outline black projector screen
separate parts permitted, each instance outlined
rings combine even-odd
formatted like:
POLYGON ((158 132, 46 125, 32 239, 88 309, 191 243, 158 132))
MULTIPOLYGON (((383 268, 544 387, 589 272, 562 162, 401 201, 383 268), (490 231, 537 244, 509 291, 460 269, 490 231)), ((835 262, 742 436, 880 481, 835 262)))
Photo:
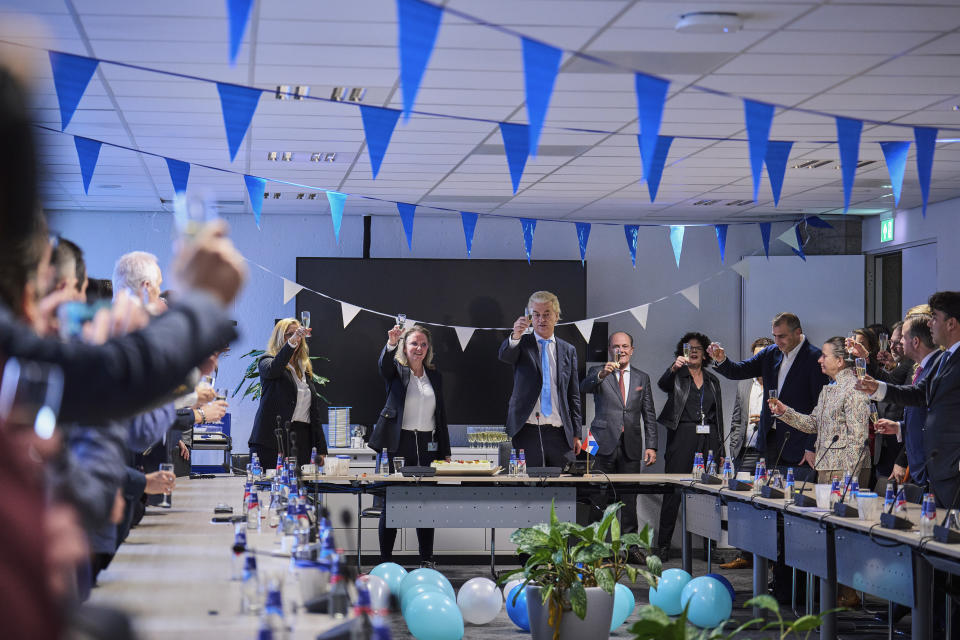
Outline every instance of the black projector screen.
MULTIPOLYGON (((510 327, 522 313, 531 292, 549 289, 559 297, 564 320, 581 320, 586 315, 586 269, 580 262, 541 260, 531 264, 521 260, 371 259, 297 257, 296 283, 360 307, 390 314, 405 313, 409 319, 451 326, 510 327)), ((311 355, 325 356, 330 361, 314 360, 315 372, 331 379, 321 391, 333 406, 351 406, 351 422, 372 426, 385 401, 385 386, 378 373, 377 358, 394 323, 393 319, 361 311, 344 330, 340 304, 306 291, 296 297, 297 318, 302 310, 310 311, 313 336, 309 341, 311 355)), ((433 335, 434 361, 443 378, 448 424, 503 425, 512 384, 512 368, 497 359, 498 347, 509 331, 475 331, 464 352, 453 329, 428 325, 433 335)), ((582 378, 587 345, 574 325, 558 327, 555 335, 575 345, 582 378)))

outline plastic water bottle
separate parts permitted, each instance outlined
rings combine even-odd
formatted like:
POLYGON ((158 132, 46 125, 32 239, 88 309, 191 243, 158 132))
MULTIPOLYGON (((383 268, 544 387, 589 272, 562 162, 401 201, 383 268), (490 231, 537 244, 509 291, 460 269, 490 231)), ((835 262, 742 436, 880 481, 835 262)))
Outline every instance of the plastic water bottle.
POLYGON ((271 580, 267 590, 266 599, 261 624, 261 629, 265 627, 270 631, 273 640, 286 640, 289 636, 289 631, 283 609, 283 604, 280 586, 277 581, 271 580))
POLYGON ((793 467, 788 467, 786 474, 786 478, 784 495, 787 501, 792 501, 795 489, 795 472, 793 467))
POLYGON ((281 453, 278 453, 277 458, 275 470, 278 477, 282 474, 283 468, 283 458, 281 453))
POLYGON ((702 455, 700 452, 695 452, 694 458, 692 467, 691 476, 693 480, 700 480, 700 474, 702 455))
POLYGON ((924 495, 922 503, 920 525, 920 536, 925 537, 932 536, 937 516, 934 496, 931 492, 924 495))
POLYGON ((241 612, 249 614, 258 614, 261 608, 260 593, 260 587, 256 559, 253 554, 247 554, 245 561, 242 578, 241 595, 241 612))
POLYGON ((245 522, 239 521, 235 523, 235 533, 234 542, 231 551, 231 581, 239 581, 243 579, 244 559, 244 554, 246 550, 247 539, 246 534, 245 522))
POLYGON ((755 468, 753 486, 753 493, 758 495, 765 476, 764 462, 762 458, 756 462, 755 468))
POLYGON ((527 466, 524 449, 520 449, 518 455, 518 465, 517 474, 520 476, 527 476, 527 466))
POLYGON ((734 476, 733 467, 731 462, 729 459, 725 459, 723 463, 722 472, 722 478, 725 483, 732 479, 734 476))
POLYGON ((855 500, 860 490, 859 481, 858 477, 854 476, 851 480, 850 487, 850 493, 855 500))
POLYGON ((509 467, 508 475, 512 476, 516 476, 518 467, 518 461, 516 449, 511 449, 509 467))
POLYGON ((901 486, 897 494, 895 510, 896 513, 902 513, 906 511, 906 505, 905 490, 901 486))
POLYGON ((317 463, 318 456, 316 447, 312 447, 311 451, 310 460, 310 464, 312 465, 316 465, 317 463))
POLYGON ((831 509, 841 498, 840 481, 838 476, 834 475, 831 481, 830 505, 831 509))
POLYGON ((242 514, 246 517, 247 514, 249 497, 251 493, 252 489, 252 482, 246 482, 244 488, 242 514))
POLYGON ((247 511, 246 515, 247 519, 247 529, 260 531, 260 523, 261 517, 259 499, 256 491, 251 491, 247 503, 247 511))
POLYGON ((280 495, 279 482, 274 482, 271 486, 271 495, 267 515, 267 523, 270 528, 275 529, 278 527, 282 514, 282 509, 280 495))
POLYGON ((708 450, 707 458, 705 467, 708 474, 710 473, 709 469, 711 468, 711 465, 715 465, 714 454, 713 450, 708 450))
POLYGON ((328 613, 335 618, 342 618, 347 616, 349 612, 350 600, 346 584, 340 565, 340 553, 338 552, 331 566, 330 589, 328 597, 328 613))
POLYGON ((884 504, 883 508, 884 512, 888 513, 892 512, 892 508, 896 501, 896 490, 894 482, 888 482, 886 486, 884 504))

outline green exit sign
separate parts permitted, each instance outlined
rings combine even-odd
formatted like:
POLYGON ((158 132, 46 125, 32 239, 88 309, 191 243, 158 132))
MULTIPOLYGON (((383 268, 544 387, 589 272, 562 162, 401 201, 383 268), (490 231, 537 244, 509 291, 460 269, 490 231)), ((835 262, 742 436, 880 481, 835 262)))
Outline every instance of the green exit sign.
POLYGON ((881 226, 880 230, 881 242, 889 242, 893 240, 894 236, 894 218, 889 218, 887 219, 881 220, 881 226))

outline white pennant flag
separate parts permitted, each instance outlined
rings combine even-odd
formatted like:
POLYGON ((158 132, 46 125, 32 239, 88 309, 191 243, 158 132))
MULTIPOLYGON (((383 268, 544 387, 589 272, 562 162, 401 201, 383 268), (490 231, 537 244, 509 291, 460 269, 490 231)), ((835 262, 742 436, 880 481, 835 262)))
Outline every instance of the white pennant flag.
POLYGON ((789 245, 792 249, 799 251, 800 247, 796 235, 795 226, 792 226, 785 231, 785 232, 778 236, 778 239, 789 245))
POLYGON ((748 281, 750 276, 750 271, 749 262, 744 259, 731 266, 731 268, 743 278, 748 281))
POLYGON ((699 293, 700 283, 697 283, 679 292, 684 297, 699 310, 699 293))
POLYGON ((637 307, 630 309, 630 312, 633 316, 640 324, 644 330, 646 326, 649 308, 650 304, 644 304, 637 307))
POLYGON ((594 323, 594 319, 585 319, 574 323, 576 327, 579 331, 583 337, 585 341, 589 343, 594 323))
POLYGON ((341 302, 341 308, 344 328, 346 328, 349 324, 362 309, 362 308, 345 302, 341 302))
POLYGON ((283 277, 283 303, 286 304, 302 290, 305 287, 283 277))
POLYGON ((454 328, 456 332, 462 351, 465 351, 468 344, 475 330, 473 327, 465 327, 455 326, 454 328))

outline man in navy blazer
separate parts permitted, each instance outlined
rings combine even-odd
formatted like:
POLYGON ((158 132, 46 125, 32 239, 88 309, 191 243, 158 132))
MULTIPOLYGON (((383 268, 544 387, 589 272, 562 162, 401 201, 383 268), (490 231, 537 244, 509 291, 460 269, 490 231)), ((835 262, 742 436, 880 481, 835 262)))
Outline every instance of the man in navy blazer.
MULTIPOLYGON (((727 358, 723 348, 717 343, 710 344, 709 351, 718 372, 729 379, 741 380, 760 377, 765 391, 777 390, 780 401, 801 413, 810 413, 817 403, 820 391, 829 380, 822 371, 818 362, 822 351, 810 343, 804 335, 798 317, 791 313, 778 313, 772 321, 772 334, 774 343, 743 362, 733 362, 727 358)), ((766 457, 768 466, 775 464, 779 454, 780 467, 794 467, 798 480, 814 475, 816 434, 806 434, 774 418, 771 414, 768 404, 763 402, 756 448, 766 457)))
POLYGON ((524 449, 527 467, 548 466, 563 466, 579 453, 581 441, 581 403, 577 370, 577 356, 574 346, 555 337, 554 328, 560 317, 560 306, 557 297, 548 291, 539 291, 530 296, 527 307, 531 317, 521 316, 514 324, 512 332, 499 348, 499 360, 514 366, 514 384, 508 407, 505 430, 511 438, 515 449, 524 449), (534 333, 527 333, 527 329, 532 326, 534 333))

